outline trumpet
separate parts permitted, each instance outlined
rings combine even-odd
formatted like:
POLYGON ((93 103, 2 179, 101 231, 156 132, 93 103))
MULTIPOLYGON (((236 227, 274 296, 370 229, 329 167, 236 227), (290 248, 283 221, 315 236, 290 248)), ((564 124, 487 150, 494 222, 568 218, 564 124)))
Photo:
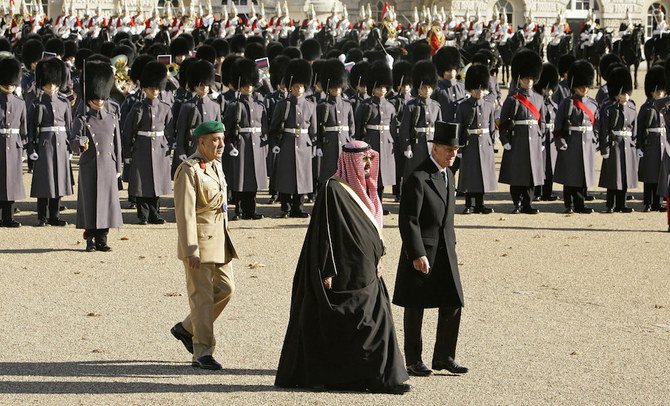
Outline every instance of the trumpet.
POLYGON ((177 76, 179 73, 179 65, 175 63, 171 63, 166 66, 168 74, 168 76, 173 78, 177 76))
POLYGON ((128 59, 126 55, 121 54, 111 59, 111 65, 114 72, 115 84, 117 90, 123 94, 127 94, 131 90, 132 86, 130 78, 128 72, 129 71, 128 64, 128 59))

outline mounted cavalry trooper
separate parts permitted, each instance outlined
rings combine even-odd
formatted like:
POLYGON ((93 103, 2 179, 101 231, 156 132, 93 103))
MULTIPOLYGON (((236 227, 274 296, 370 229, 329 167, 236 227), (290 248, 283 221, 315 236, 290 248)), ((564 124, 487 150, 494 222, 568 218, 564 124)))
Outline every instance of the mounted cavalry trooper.
POLYGON ((495 27, 495 31, 493 32, 494 40, 498 46, 504 46, 508 39, 512 37, 513 31, 511 25, 507 22, 506 18, 506 14, 504 11, 499 14, 499 20, 495 27))
POLYGON ((236 207, 236 215, 231 219, 236 220, 240 218, 256 220, 264 218, 256 210, 256 195, 259 190, 268 189, 266 160, 268 140, 268 119, 265 106, 254 91, 259 82, 259 73, 254 60, 242 58, 235 62, 233 69, 232 80, 237 85, 237 98, 227 106, 223 119, 225 139, 231 143, 233 148, 225 159, 231 160, 232 176, 228 181, 233 193, 234 200, 236 207))
POLYGON ((559 13, 556 18, 556 22, 552 25, 550 35, 551 39, 549 45, 555 46, 560 45, 561 41, 570 33, 570 28, 565 19, 563 15, 559 13))
POLYGON ((14 202, 25 198, 25 192, 22 173, 23 149, 27 142, 27 124, 26 107, 24 101, 14 93, 20 83, 21 75, 21 65, 19 61, 11 56, 0 59, 0 165, 3 173, 0 177, 0 209, 2 213, 2 219, 0 226, 15 228, 22 225, 13 219, 13 206, 14 202))
POLYGON ((665 20, 665 15, 660 5, 659 5, 658 9, 654 11, 655 19, 655 26, 653 30, 652 34, 654 38, 659 38, 668 31, 667 28, 667 23, 665 20))
POLYGON ((533 83, 539 79, 542 68, 542 58, 532 50, 523 50, 516 53, 512 60, 512 77, 516 80, 517 86, 515 92, 510 94, 504 102, 501 110, 499 127, 500 131, 500 139, 504 149, 499 178, 500 183, 510 184, 510 192, 514 206, 513 213, 537 214, 539 210, 531 206, 530 190, 536 186, 544 184, 545 178, 544 160, 542 155, 544 147, 545 107, 542 97, 532 91, 533 83))
POLYGON ((129 163, 129 180, 128 195, 136 197, 137 212, 139 224, 162 224, 166 221, 159 216, 159 196, 172 193, 170 174, 170 146, 173 140, 173 131, 172 116, 170 106, 159 99, 160 92, 164 90, 167 79, 167 70, 164 64, 156 61, 151 61, 144 66, 140 80, 140 85, 145 97, 139 102, 134 104, 123 123, 124 157, 125 162, 129 163))
POLYGON ((610 70, 608 84, 610 103, 601 108, 600 115, 601 119, 599 136, 600 144, 600 151, 603 158, 600 177, 599 186, 607 189, 606 213, 611 213, 615 211, 627 213, 634 211, 631 207, 626 207, 626 193, 629 188, 637 188, 638 157, 635 140, 637 136, 636 127, 636 109, 630 98, 633 88, 631 76, 627 68, 620 66, 610 70))
POLYGON ((554 182, 564 185, 563 196, 566 213, 580 213, 587 214, 592 213, 594 209, 584 206, 587 188, 595 185, 595 157, 599 120, 598 106, 594 99, 587 96, 595 76, 595 70, 589 62, 584 60, 577 60, 571 67, 568 73, 568 80, 574 93, 570 98, 563 99, 559 106, 556 114, 554 135, 558 153, 554 176, 554 182))
POLYGON ((593 16, 591 10, 589 10, 585 21, 582 25, 581 29, 580 38, 580 49, 583 50, 588 47, 593 46, 594 42, 598 40, 603 36, 603 32, 598 32, 599 28, 597 24, 593 20, 593 16))
POLYGON ((534 20, 532 12, 529 12, 526 17, 526 23, 523 28, 524 43, 527 44, 531 43, 534 39, 535 36, 538 31, 538 24, 534 20))
POLYGON ((559 197, 553 194, 553 174, 556 162, 557 154, 556 144, 553 140, 553 134, 555 127, 555 116, 559 105, 553 101, 552 97, 557 88, 559 76, 558 71, 555 66, 549 63, 545 63, 542 68, 542 72, 538 81, 533 88, 535 92, 543 97, 545 108, 544 123, 545 121, 544 144, 545 178, 544 185, 535 187, 535 197, 545 201, 555 201, 559 197))

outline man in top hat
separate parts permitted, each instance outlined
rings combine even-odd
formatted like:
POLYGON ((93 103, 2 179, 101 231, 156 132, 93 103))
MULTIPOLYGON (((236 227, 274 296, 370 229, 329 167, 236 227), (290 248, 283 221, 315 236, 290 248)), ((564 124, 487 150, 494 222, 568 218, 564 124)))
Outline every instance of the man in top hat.
POLYGON ((421 330, 425 308, 438 308, 437 334, 432 361, 432 370, 447 370, 452 373, 467 373, 468 369, 454 361, 462 308, 464 302, 455 247, 456 242, 454 226, 455 190, 453 173, 447 169, 453 163, 459 148, 460 124, 436 122, 431 154, 404 180, 399 216, 399 226, 402 242, 394 292, 393 303, 404 308, 404 351, 408 374, 416 376, 427 376, 433 372, 422 362, 422 337, 421 330))
POLYGON ((510 185, 510 192, 514 206, 513 213, 537 214, 539 210, 531 206, 530 190, 535 186, 544 185, 545 173, 543 156, 544 140, 544 125, 545 107, 542 97, 532 91, 533 84, 539 79, 542 68, 542 58, 532 50, 523 50, 516 53, 512 60, 512 76, 517 85, 515 92, 510 94, 503 104, 500 116, 500 139, 504 149, 499 178, 499 182, 510 185))
POLYGON ((272 152, 277 154, 276 175, 276 188, 284 205, 282 209, 281 217, 285 218, 289 217, 306 218, 310 216, 302 208, 304 194, 313 193, 313 175, 312 164, 313 148, 316 137, 317 128, 316 105, 305 98, 306 87, 311 83, 312 71, 310 64, 301 58, 289 61, 284 79, 290 93, 289 97, 278 102, 273 113, 269 131, 270 135, 276 137, 277 143, 272 152))
POLYGON ((456 80, 456 73, 461 64, 461 57, 458 49, 451 46, 446 46, 439 49, 432 59, 436 67, 439 80, 436 88, 432 96, 433 99, 439 102, 442 113, 442 119, 447 122, 452 122, 455 116, 457 103, 466 97, 466 92, 462 82, 456 80))
POLYGON ((628 188, 637 188, 638 159, 643 155, 641 150, 637 153, 635 139, 637 135, 636 126, 636 108, 630 98, 633 88, 632 78, 628 69, 622 66, 617 66, 609 71, 608 91, 611 102, 600 110, 600 129, 599 133, 600 151, 603 158, 599 182, 599 186, 607 189, 606 213, 611 213, 615 211, 626 213, 634 211, 631 207, 626 207, 626 193, 628 188))
POLYGON ((465 81, 465 87, 471 96, 458 105, 454 122, 461 124, 462 133, 458 135, 462 141, 460 173, 458 185, 458 191, 465 193, 466 206, 462 214, 480 213, 485 215, 494 212, 491 208, 484 206, 484 194, 496 190, 497 182, 495 175, 495 164, 494 147, 496 131, 494 105, 486 101, 485 97, 489 84, 489 69, 487 65, 479 64, 472 64, 468 70, 465 81), (474 198, 474 208, 471 202, 474 198))
POLYGON ((592 213, 594 209, 584 206, 587 188, 595 185, 595 153, 598 140, 597 134, 599 123, 598 106, 594 99, 587 96, 595 76, 595 70, 589 62, 584 60, 579 60, 573 63, 568 73, 568 78, 573 94, 570 98, 563 99, 559 106, 556 114, 554 135, 558 153, 554 174, 554 182, 564 185, 563 197, 566 213, 574 212, 587 214, 592 213))
POLYGON ((246 219, 257 220, 264 217, 256 211, 256 195, 258 191, 268 189, 266 160, 268 140, 267 132, 269 120, 263 103, 254 92, 259 82, 259 73, 254 60, 241 58, 234 64, 232 81, 237 84, 237 98, 227 106, 223 119, 226 139, 233 146, 229 156, 224 158, 230 160, 232 176, 229 180, 236 208, 236 213, 234 219, 246 219))
POLYGON ((27 124, 26 107, 24 101, 13 93, 20 84, 21 74, 21 65, 19 61, 11 56, 0 59, 0 164, 3 174, 0 178, 0 208, 2 215, 0 226, 5 227, 20 228, 21 224, 13 219, 13 205, 15 201, 25 198, 25 192, 22 174, 23 148, 27 142, 27 124))
POLYGON ((197 145, 197 151, 177 168, 174 182, 175 214, 177 225, 178 257, 183 263, 186 273, 190 313, 183 321, 176 324, 171 330, 172 335, 184 344, 185 348, 192 354, 192 367, 210 370, 220 370, 223 366, 213 358, 216 342, 214 335, 213 324, 229 302, 235 290, 231 260, 238 257, 229 235, 226 204, 227 186, 220 161, 224 151, 224 126, 219 122, 207 121, 200 124, 192 133, 197 145))
POLYGON ((544 139, 544 153, 543 157, 545 162, 545 181, 544 185, 535 187, 535 198, 545 201, 555 201, 559 197, 553 194, 553 176, 557 155, 557 150, 556 145, 553 139, 553 134, 555 126, 555 118, 558 106, 553 100, 552 96, 558 85, 559 76, 556 67, 549 63, 545 63, 542 67, 542 72, 538 81, 534 84, 533 89, 537 94, 543 97, 545 108, 545 113, 544 120, 545 124, 544 139))
POLYGON ((86 251, 101 251, 106 252, 112 250, 107 243, 108 229, 119 227, 123 223, 118 192, 117 178, 121 176, 122 164, 122 146, 116 106, 111 109, 106 107, 111 90, 114 85, 114 74, 110 65, 106 62, 92 61, 86 63, 84 73, 84 93, 82 97, 85 102, 84 112, 75 118, 72 133, 73 141, 78 144, 82 152, 79 162, 79 174, 76 225, 78 229, 84 229, 87 242, 86 251))
MULTIPOLYGON (((385 97, 386 93, 393 86, 392 72, 387 63, 380 60, 372 64, 368 73, 367 88, 370 98, 365 100, 360 104, 355 113, 356 131, 356 137, 368 143, 379 155, 379 165, 380 169, 377 190, 381 199, 383 195, 383 188, 387 185, 394 185, 396 177, 394 151, 394 142, 391 132, 391 125, 395 119, 395 110, 393 106, 385 97)), ((385 214, 389 212, 384 210, 385 214)))
POLYGON ((170 106, 159 99, 160 92, 164 90, 167 79, 167 70, 164 64, 156 61, 151 61, 144 66, 140 82, 144 98, 133 106, 129 114, 123 122, 124 161, 129 163, 129 181, 128 194, 135 197, 139 224, 162 224, 166 221, 159 216, 159 196, 171 194, 172 189, 170 174, 170 147, 173 141, 173 131, 172 116, 170 106))

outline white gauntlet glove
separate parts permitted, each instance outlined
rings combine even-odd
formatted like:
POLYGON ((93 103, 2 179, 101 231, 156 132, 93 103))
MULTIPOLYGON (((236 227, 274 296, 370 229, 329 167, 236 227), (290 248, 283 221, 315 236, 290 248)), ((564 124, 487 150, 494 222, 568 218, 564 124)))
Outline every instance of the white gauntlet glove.
POLYGON ((505 143, 507 144, 504 144, 503 148, 508 151, 512 149, 512 147, 509 143, 505 143))
POLYGON ((129 158, 125 158, 124 161, 125 164, 129 164, 131 163, 131 159, 129 158))
POLYGON ((34 152, 29 156, 30 160, 35 161, 39 158, 39 155, 35 152, 34 152))
POLYGON ((323 157, 323 153, 321 148, 317 148, 316 151, 316 157, 320 157, 319 158, 323 157))
POLYGON ((231 157, 235 157, 239 156, 239 151, 233 146, 229 153, 229 154, 231 157))
POLYGON ((274 154, 278 154, 280 151, 281 150, 279 146, 275 146, 274 148, 273 146, 272 153, 274 154))
POLYGON ((638 158, 642 158, 644 156, 644 152, 640 149, 638 149, 636 150, 637 156, 638 158))
POLYGON ((411 159, 413 156, 413 154, 411 146, 407 146, 407 147, 403 154, 406 158, 411 159))
POLYGON ((121 177, 121 173, 116 173, 116 177, 117 179, 121 177))

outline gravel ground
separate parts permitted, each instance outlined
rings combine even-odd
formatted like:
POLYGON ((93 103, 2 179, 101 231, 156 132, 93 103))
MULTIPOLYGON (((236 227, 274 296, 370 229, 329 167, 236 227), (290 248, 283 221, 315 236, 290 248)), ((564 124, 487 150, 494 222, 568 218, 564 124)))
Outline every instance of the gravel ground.
MULTIPOLYGON (((466 300, 460 333, 458 360, 472 370, 464 376, 437 374, 427 378, 412 378, 413 391, 404 396, 286 391, 272 386, 287 322, 292 278, 308 221, 269 219, 230 223, 240 259, 235 262, 236 295, 215 325, 219 346, 215 354, 225 369, 212 374, 189 367, 190 355, 169 333, 170 327, 184 316, 188 308, 183 268, 176 258, 176 229, 171 198, 162 199, 167 225, 138 227, 133 210, 124 210, 125 227, 110 231, 111 253, 85 253, 81 230, 31 227, 36 221, 34 199, 19 203, 22 229, 0 229, 0 295, 2 299, 0 362, 0 404, 297 404, 551 404, 670 404, 670 260, 668 254, 670 239, 663 213, 641 213, 641 189, 633 191, 635 214, 562 215, 562 202, 538 203, 539 216, 512 215, 507 186, 500 184, 499 191, 487 197, 496 214, 456 216, 459 261, 466 300)), ((401 240, 397 228, 397 205, 386 196, 385 204, 393 213, 386 217, 384 234, 387 247, 385 280, 392 291, 401 240)), ((424 330, 425 345, 424 360, 430 363, 437 312, 429 311, 424 330)), ((70 196, 63 218, 73 224, 76 204, 70 196)), ((402 338, 402 309, 393 307, 397 333, 402 338)), ((597 189, 592 207, 604 210, 604 191, 597 189)), ((260 211, 270 217, 279 214, 278 206, 260 205, 260 211)), ((644 94, 634 92, 639 106, 644 94)), ((464 207, 460 198, 457 211, 464 207)))

